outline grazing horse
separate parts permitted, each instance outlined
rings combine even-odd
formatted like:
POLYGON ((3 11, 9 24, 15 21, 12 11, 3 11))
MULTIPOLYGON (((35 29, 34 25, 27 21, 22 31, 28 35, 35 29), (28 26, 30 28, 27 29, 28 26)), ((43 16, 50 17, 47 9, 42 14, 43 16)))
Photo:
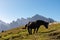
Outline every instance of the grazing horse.
POLYGON ((33 33, 37 32, 35 33, 37 33, 40 26, 42 25, 46 26, 44 27, 48 29, 49 22, 44 21, 40 20, 38 20, 34 22, 29 22, 29 23, 25 25, 25 29, 26 27, 28 29, 28 33, 31 34, 32 34, 32 29, 34 29, 34 32, 33 33))

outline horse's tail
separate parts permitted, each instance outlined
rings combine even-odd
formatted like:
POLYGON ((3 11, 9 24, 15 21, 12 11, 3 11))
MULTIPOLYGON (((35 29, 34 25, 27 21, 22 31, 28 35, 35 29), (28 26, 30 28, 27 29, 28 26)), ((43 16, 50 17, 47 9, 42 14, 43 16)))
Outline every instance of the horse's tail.
POLYGON ((27 27, 27 23, 25 26, 25 30, 27 27))
POLYGON ((31 22, 29 22, 29 23, 25 25, 25 29, 29 26, 31 22))
POLYGON ((26 29, 27 27, 27 23, 26 25, 21 29, 26 29))

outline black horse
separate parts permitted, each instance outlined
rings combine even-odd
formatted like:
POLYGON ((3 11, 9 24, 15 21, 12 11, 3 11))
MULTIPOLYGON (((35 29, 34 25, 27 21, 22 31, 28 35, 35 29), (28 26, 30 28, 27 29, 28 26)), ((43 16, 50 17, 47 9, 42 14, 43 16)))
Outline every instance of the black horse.
POLYGON ((29 23, 25 25, 25 29, 26 27, 28 29, 28 33, 31 34, 32 34, 32 29, 34 29, 34 32, 33 33, 37 32, 35 33, 37 33, 40 26, 42 25, 46 26, 44 27, 48 29, 49 22, 44 21, 40 20, 38 20, 34 22, 29 22, 29 23))

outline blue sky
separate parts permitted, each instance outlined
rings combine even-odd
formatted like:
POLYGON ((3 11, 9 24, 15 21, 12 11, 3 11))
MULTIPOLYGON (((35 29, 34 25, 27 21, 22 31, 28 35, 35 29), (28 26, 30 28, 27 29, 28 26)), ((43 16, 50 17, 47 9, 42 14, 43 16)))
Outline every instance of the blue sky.
POLYGON ((0 0, 0 20, 1 20, 8 23, 12 21, 17 19, 18 18, 22 18, 23 17, 24 18, 31 17, 36 14, 38 14, 44 16, 48 18, 51 18, 57 21, 60 21, 60 0, 0 0))

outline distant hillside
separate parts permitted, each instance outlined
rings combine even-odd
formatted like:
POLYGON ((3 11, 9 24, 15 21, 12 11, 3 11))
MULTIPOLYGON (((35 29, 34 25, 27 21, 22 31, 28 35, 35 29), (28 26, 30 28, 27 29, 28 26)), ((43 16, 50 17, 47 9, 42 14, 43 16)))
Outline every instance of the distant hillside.
POLYGON ((11 29, 14 28, 25 25, 26 24, 30 21, 30 22, 38 20, 41 20, 46 21, 51 23, 55 21, 55 20, 51 18, 47 18, 43 16, 37 14, 33 16, 33 17, 25 19, 24 18, 18 19, 15 21, 13 21, 9 24, 6 23, 2 21, 0 21, 0 31, 5 30, 11 29))
POLYGON ((8 30, 9 28, 9 24, 6 23, 0 20, 0 32, 3 30, 8 30))

